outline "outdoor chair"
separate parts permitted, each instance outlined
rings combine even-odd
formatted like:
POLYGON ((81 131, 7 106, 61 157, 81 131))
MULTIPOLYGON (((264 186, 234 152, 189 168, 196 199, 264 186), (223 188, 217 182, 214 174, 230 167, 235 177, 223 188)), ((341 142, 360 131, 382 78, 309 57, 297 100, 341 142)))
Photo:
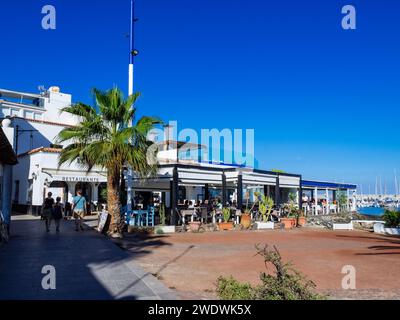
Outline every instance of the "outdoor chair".
POLYGON ((182 215, 181 210, 180 210, 177 208, 175 208, 175 211, 178 217, 178 225, 182 226, 181 227, 178 232, 186 232, 186 228, 184 216, 182 215))
POLYGON ((192 220, 193 222, 194 217, 194 213, 195 213, 194 209, 187 209, 183 210, 180 210, 180 215, 181 213, 182 217, 185 221, 185 222, 189 222, 189 218, 191 222, 192 220))
POLYGON ((145 218, 145 222, 146 226, 149 226, 154 227, 154 219, 155 213, 154 206, 150 206, 152 207, 148 207, 147 213, 145 218))
POLYGON ((200 210, 200 218, 201 222, 206 223, 208 223, 208 220, 210 217, 208 213, 208 211, 206 207, 201 207, 200 210))

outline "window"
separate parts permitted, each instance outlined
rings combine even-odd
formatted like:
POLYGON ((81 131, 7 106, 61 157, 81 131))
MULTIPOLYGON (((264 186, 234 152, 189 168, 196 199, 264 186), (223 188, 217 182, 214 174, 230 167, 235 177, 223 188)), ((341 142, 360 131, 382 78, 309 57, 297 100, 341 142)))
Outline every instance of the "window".
POLYGON ((14 188, 15 186, 14 193, 14 203, 17 204, 19 203, 19 194, 20 182, 19 180, 15 180, 15 183, 14 188))
POLYGON ((34 119, 34 113, 31 111, 25 111, 25 118, 30 119, 34 119))
POLYGON ((11 111, 10 108, 2 107, 4 106, 0 105, 1 106, 0 111, 0 117, 4 118, 11 115, 11 113, 10 115, 11 111))

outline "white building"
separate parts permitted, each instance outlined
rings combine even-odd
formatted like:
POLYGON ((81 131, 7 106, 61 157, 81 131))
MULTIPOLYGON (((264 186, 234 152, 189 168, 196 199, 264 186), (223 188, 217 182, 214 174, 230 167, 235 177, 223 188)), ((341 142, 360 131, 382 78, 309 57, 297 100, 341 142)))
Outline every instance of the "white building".
MULTIPOLYGON (((0 89, 0 120, 6 118, 8 130, 12 130, 14 138, 13 146, 18 156, 18 164, 14 167, 13 174, 12 198, 15 211, 38 213, 47 192, 51 191, 54 197, 60 196, 63 202, 70 201, 77 188, 81 188, 89 201, 97 202, 106 182, 106 172, 96 168, 88 173, 77 163, 58 167, 58 157, 63 145, 57 145, 56 137, 63 128, 76 125, 80 119, 60 111, 72 103, 71 95, 62 93, 56 86, 40 94, 34 94, 0 89)), ((159 142, 158 159, 161 165, 158 179, 148 181, 144 184, 135 180, 134 191, 148 197, 158 194, 159 198, 169 207, 183 200, 190 200, 194 201, 218 197, 224 201, 243 200, 243 195, 238 195, 238 189, 251 194, 255 191, 267 192, 276 197, 287 198, 287 194, 292 191, 299 193, 300 183, 300 175, 279 174, 225 165, 201 163, 201 156, 207 157, 207 147, 198 145, 188 146, 192 149, 200 149, 199 158, 193 159, 186 158, 188 144, 172 140, 171 128, 165 128, 165 138, 159 142), (174 180, 174 168, 179 177, 174 180), (275 190, 275 186, 280 183, 280 187, 275 190)))
POLYGON ((62 113, 61 109, 71 104, 71 95, 61 93, 57 87, 53 87, 41 94, 35 94, 5 90, 0 89, 0 118, 3 124, 7 122, 7 130, 12 130, 13 144, 14 149, 18 156, 18 163, 13 169, 12 201, 15 211, 37 213, 42 204, 45 194, 51 190, 53 197, 61 196, 63 202, 70 201, 77 188, 81 188, 88 200, 95 202, 99 200, 99 190, 105 187, 106 177, 106 172, 96 168, 89 173, 77 163, 58 167, 58 158, 62 145, 56 145, 56 137, 64 127, 77 125, 79 119, 67 113, 62 113))
MULTIPOLYGON (((38 213, 47 192, 51 191, 54 197, 60 196, 63 202, 70 202, 77 189, 81 189, 89 202, 97 203, 103 201, 101 191, 106 188, 106 171, 95 167, 89 174, 78 162, 58 167, 58 157, 63 145, 57 145, 56 137, 63 128, 76 125, 81 120, 60 110, 71 104, 71 95, 61 93, 56 86, 40 94, 33 94, 0 89, 0 119, 9 136, 13 137, 12 144, 18 156, 18 164, 14 166, 12 174, 12 199, 15 212, 23 212, 38 213)), ((172 133, 174 128, 168 127, 163 130, 164 135, 157 143, 159 148, 158 159, 160 166, 157 178, 143 180, 136 178, 133 184, 134 198, 144 206, 162 201, 170 209, 177 208, 178 204, 186 200, 194 202, 207 199, 218 199, 223 203, 236 203, 238 208, 242 208, 248 198, 252 203, 255 191, 271 196, 277 205, 287 202, 290 194, 296 194, 299 205, 301 201, 301 194, 312 187, 317 198, 318 190, 324 188, 327 200, 335 201, 335 192, 328 196, 328 190, 355 189, 353 185, 322 184, 312 181, 305 182, 299 174, 280 173, 215 163, 203 162, 202 157, 208 159, 206 146, 177 142, 172 133), (198 151, 193 158, 189 149, 198 151)))

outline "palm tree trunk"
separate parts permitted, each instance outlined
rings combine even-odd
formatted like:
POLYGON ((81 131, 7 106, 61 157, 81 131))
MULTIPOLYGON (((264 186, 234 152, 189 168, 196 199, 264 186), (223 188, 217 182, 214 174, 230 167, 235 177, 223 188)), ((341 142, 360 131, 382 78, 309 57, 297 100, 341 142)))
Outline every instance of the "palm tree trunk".
POLYGON ((111 216, 110 231, 113 233, 121 233, 121 228, 120 199, 119 195, 120 189, 119 181, 120 177, 119 174, 119 170, 115 170, 113 173, 110 169, 107 176, 107 193, 108 211, 111 216))

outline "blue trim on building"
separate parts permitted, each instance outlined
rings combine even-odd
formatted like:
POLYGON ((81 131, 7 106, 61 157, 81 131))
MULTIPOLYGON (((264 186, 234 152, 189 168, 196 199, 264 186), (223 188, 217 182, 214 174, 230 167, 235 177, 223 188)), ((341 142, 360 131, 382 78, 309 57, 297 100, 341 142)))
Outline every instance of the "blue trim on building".
POLYGON ((357 186, 352 184, 347 184, 328 182, 314 181, 306 180, 302 180, 302 182, 301 184, 303 188, 316 188, 314 187, 326 188, 345 189, 349 189, 353 190, 357 189, 357 186))

